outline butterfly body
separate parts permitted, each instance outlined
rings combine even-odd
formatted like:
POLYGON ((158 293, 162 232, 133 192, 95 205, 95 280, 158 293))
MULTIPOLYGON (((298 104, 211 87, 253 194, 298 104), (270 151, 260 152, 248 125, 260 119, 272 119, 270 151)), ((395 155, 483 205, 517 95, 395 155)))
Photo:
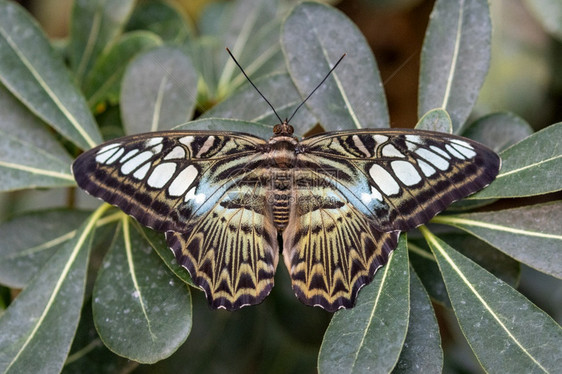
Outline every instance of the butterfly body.
POLYGON ((268 141, 248 134, 232 132, 194 131, 172 131, 143 134, 112 140, 84 153, 74 163, 73 172, 79 186, 91 194, 119 207, 143 224, 163 232, 179 263, 188 269, 195 283, 203 289, 211 306, 231 310, 261 302, 271 291, 279 254, 279 235, 281 239, 284 261, 289 271, 295 293, 302 302, 332 311, 353 306, 359 289, 371 281, 377 269, 385 264, 398 239, 399 232, 409 230, 426 222, 449 205, 489 184, 499 172, 500 160, 495 153, 479 143, 453 135, 425 131, 392 129, 371 129, 335 132, 316 135, 300 141, 293 136, 292 127, 287 122, 274 126, 274 135, 268 141))

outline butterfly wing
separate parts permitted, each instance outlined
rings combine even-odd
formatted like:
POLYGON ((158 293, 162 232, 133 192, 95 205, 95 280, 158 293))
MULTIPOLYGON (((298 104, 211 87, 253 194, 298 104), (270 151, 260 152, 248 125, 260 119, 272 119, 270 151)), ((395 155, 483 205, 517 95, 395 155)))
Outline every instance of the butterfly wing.
MULTIPOLYGON (((324 185, 313 188, 295 188, 293 197, 296 204, 293 206, 288 226, 283 233, 284 259, 292 280, 293 289, 299 300, 308 305, 320 306, 329 311, 353 307, 358 292, 365 285, 371 282, 377 269, 385 264, 391 251, 396 248, 399 232, 382 232, 377 230, 372 220, 353 206, 340 191, 332 185, 324 185)), ((312 181, 305 174, 302 179, 312 181)))
POLYGON ((189 271, 195 283, 204 289, 210 304, 215 307, 234 309, 263 300, 273 285, 273 275, 277 260, 276 230, 272 225, 268 206, 263 201, 262 180, 247 177, 265 169, 267 161, 262 151, 266 142, 259 138, 240 133, 190 132, 179 131, 142 134, 113 140, 82 154, 73 165, 72 170, 78 185, 92 195, 117 206, 145 225, 167 233, 167 239, 177 258, 189 271))
POLYGON ((333 132, 312 137, 301 142, 300 164, 310 168, 320 183, 333 183, 336 187, 355 208, 374 221, 375 228, 382 231, 406 231, 425 223, 452 203, 473 193, 491 183, 499 171, 501 161, 498 155, 488 148, 470 139, 442 133, 417 130, 378 129, 374 130, 333 132))

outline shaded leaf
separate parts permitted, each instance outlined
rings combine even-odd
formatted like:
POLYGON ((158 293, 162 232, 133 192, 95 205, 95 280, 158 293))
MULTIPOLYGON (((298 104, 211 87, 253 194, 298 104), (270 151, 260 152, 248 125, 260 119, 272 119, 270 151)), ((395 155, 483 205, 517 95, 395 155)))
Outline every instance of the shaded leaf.
POLYGON ((181 10, 175 2, 158 1, 143 2, 136 6, 130 18, 126 27, 127 30, 148 30, 160 36, 164 41, 172 43, 183 43, 192 38, 192 31, 190 26, 183 16, 181 10))
POLYGON ((123 122, 128 134, 132 134, 160 130, 167 130, 191 119, 195 104, 198 78, 190 59, 183 51, 177 48, 168 46, 162 46, 143 53, 133 60, 127 68, 122 83, 120 104, 123 122))
POLYGON ((409 315, 409 278, 408 255, 406 245, 406 238, 403 233, 396 249, 385 266, 378 271, 371 285, 364 288, 360 293, 354 308, 337 312, 332 319, 323 340, 318 359, 318 368, 320 373, 346 373, 389 372, 396 365, 405 339, 409 315))
POLYGON ((512 113, 495 113, 482 117, 473 123, 466 129, 462 135, 477 141, 489 147, 496 152, 500 152, 522 140, 532 134, 533 130, 525 120, 512 113))
POLYGON ((445 110, 441 109, 433 109, 428 112, 422 116, 414 128, 420 130, 425 130, 441 132, 446 133, 452 133, 452 124, 451 119, 449 115, 445 110))
POLYGON ((422 244, 420 240, 414 240, 410 239, 408 243, 409 259, 412 266, 414 268, 426 290, 433 301, 438 303, 446 307, 450 307, 450 303, 445 286, 435 259, 432 253, 427 248, 426 250, 427 245, 422 244))
POLYGON ((85 80, 84 93, 88 101, 89 106, 94 109, 99 104, 107 100, 114 105, 118 103, 121 84, 125 70, 129 62, 140 52, 156 46, 162 43, 161 39, 152 33, 139 31, 125 34, 120 38, 104 53, 99 57, 85 80))
POLYGON ((357 27, 341 12, 326 5, 310 2, 305 2, 295 7, 285 21, 282 31, 282 44, 289 73, 302 97, 306 97, 322 80, 333 66, 344 53, 348 54, 325 82, 307 102, 308 106, 318 119, 323 128, 329 131, 345 129, 389 127, 389 118, 382 84, 376 63, 369 45, 357 27))
POLYGON ((133 9, 135 2, 134 0, 75 0, 73 6, 70 29, 70 38, 68 50, 71 66, 75 74, 76 81, 82 86, 83 80, 87 75, 102 52, 121 32, 133 9))
POLYGON ((562 339, 562 329, 545 313, 512 288, 457 252, 422 226, 421 229, 433 250, 444 278, 454 311, 464 334, 483 368, 488 372, 557 372, 562 365, 562 358, 559 354, 559 344, 562 339))
MULTIPOLYGON (((238 119, 252 122, 256 122, 271 126, 280 122, 271 109, 259 94, 251 85, 247 84, 242 87, 222 102, 203 114, 200 118, 215 118, 238 119)), ((277 73, 257 79, 254 83, 272 104, 282 119, 288 118, 302 101, 292 81, 287 73, 277 73)), ((304 105, 299 110, 291 122, 295 129, 295 135, 302 136, 305 130, 313 127, 317 121, 304 105)))
POLYGON ((32 277, 36 276, 51 256, 73 239, 78 228, 90 213, 65 209, 57 210, 26 213, 0 225, 0 236, 2 240, 0 244, 0 283, 15 288, 24 288, 32 277))
POLYGON ((482 213, 472 213, 435 217, 432 222, 455 226, 480 238, 510 256, 538 270, 562 279, 562 225, 562 202, 557 202, 482 213))
POLYGON ((475 102, 489 67, 490 57, 491 22, 487 0, 437 0, 431 15, 422 50, 418 102, 418 113, 420 117, 431 109, 440 108, 448 112, 452 120, 454 133, 460 133, 463 125, 468 117, 475 102))
POLYGON ((441 338, 435 314, 428 295, 423 286, 415 271, 410 270, 410 312, 408 330, 402 351, 398 362, 392 373, 396 374, 399 373, 441 373, 443 366, 443 351, 441 345, 441 338))
POLYGON ((555 0, 525 0, 524 2, 535 16, 541 23, 545 29, 559 40, 562 40, 562 2, 555 0))
POLYGON ((557 123, 535 133, 507 149, 501 153, 502 165, 500 172, 494 181, 486 188, 470 197, 476 199, 510 197, 521 197, 544 194, 561 190, 562 182, 562 142, 558 141, 562 138, 562 123, 557 123))
POLYGON ((191 328, 191 300, 188 288, 183 282, 179 282, 152 250, 151 246, 135 228, 130 229, 130 222, 128 217, 123 216, 122 225, 117 231, 114 241, 104 260, 94 287, 93 302, 94 323, 101 339, 108 348, 117 354, 142 363, 153 363, 169 356, 186 340, 191 328))
POLYGON ((87 267, 92 235, 96 221, 106 208, 104 206, 89 217, 78 230, 74 238, 61 247, 47 262, 23 291, 0 318, 0 371, 4 373, 48 373, 57 372, 61 370, 71 345, 78 323, 83 301, 87 267))
POLYGON ((33 19, 15 2, 0 0, 0 79, 7 89, 11 92, 37 116, 74 143, 84 149, 92 147, 102 141, 97 127, 85 101, 72 82, 65 67, 59 57, 53 50, 44 34, 33 19))
POLYGON ((266 125, 258 123, 236 120, 216 118, 206 118, 201 120, 191 121, 174 128, 174 130, 200 130, 223 131, 233 131, 246 133, 266 139, 270 138, 273 133, 273 125, 266 125))

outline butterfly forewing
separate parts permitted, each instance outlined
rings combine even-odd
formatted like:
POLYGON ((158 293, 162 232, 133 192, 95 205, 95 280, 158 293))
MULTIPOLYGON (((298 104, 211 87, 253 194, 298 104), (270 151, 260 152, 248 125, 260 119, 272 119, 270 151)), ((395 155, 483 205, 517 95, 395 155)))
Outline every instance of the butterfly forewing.
POLYGON ((447 134, 415 130, 376 129, 372 130, 335 132, 312 137, 301 142, 302 153, 299 157, 298 167, 306 167, 315 171, 320 179, 334 180, 336 187, 354 207, 372 220, 379 231, 406 231, 425 223, 453 202, 474 193, 490 183, 499 171, 500 159, 494 152, 478 143, 465 138, 447 134))

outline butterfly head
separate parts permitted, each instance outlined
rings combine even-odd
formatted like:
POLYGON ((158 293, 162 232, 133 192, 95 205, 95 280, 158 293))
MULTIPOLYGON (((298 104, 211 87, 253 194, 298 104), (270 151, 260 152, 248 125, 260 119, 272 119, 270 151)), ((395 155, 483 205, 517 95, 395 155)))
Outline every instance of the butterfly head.
POLYGON ((287 120, 286 120, 279 124, 276 124, 273 129, 274 136, 292 136, 294 132, 294 128, 289 124, 287 120))

